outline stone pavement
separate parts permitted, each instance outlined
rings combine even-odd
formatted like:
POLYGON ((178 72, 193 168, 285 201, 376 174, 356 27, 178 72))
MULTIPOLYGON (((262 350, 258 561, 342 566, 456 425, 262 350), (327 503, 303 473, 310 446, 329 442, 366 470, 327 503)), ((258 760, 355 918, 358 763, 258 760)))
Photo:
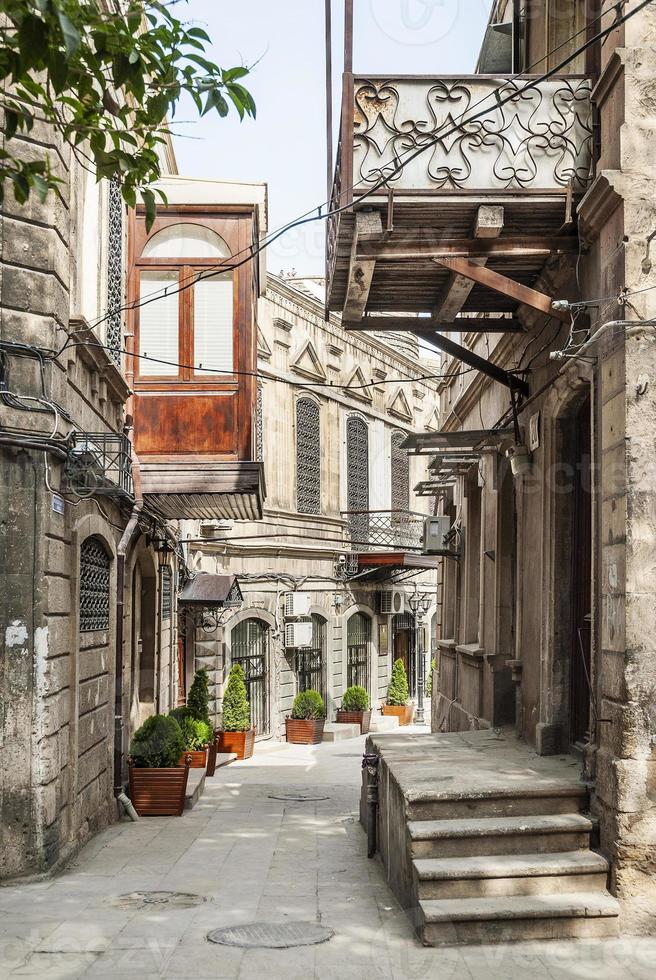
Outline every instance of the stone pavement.
POLYGON ((630 938, 606 941, 575 941, 441 949, 422 948, 384 881, 380 864, 366 859, 366 840, 357 820, 361 757, 365 739, 360 738, 312 747, 260 742, 254 759, 218 770, 197 807, 180 818, 155 818, 117 824, 92 840, 62 875, 55 879, 0 888, 0 977, 35 976, 50 978, 104 977, 240 978, 367 980, 506 980, 516 977, 544 980, 627 978, 646 980, 656 974, 656 940, 630 938), (209 944, 206 933, 221 926, 261 921, 278 922, 316 920, 334 930, 334 938, 322 945, 290 949, 237 949, 209 944), (176 902, 144 902, 135 892, 183 892, 176 902), (297 793, 324 798, 314 801, 275 800, 271 796, 297 793))

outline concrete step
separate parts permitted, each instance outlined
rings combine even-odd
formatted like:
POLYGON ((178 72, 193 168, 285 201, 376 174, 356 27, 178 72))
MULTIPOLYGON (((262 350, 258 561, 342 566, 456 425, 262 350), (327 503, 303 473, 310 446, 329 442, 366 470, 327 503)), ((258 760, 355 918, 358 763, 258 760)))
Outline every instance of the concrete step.
POLYGON ((477 899, 425 900, 419 903, 419 934, 425 944, 433 946, 469 943, 507 942, 521 940, 606 937, 618 935, 619 904, 610 894, 603 892, 581 892, 564 895, 517 896, 477 899))
POLYGON ((503 854, 561 852, 588 848, 592 821, 578 813, 543 816, 490 817, 486 818, 412 821, 408 825, 411 858, 432 858, 461 857, 503 854))
POLYGON ((548 779, 515 787, 487 789, 474 788, 463 791, 461 786, 453 785, 412 792, 406 796, 407 818, 413 821, 464 817, 524 816, 545 814, 578 813, 587 808, 588 792, 582 784, 548 779))
POLYGON ((370 734, 376 734, 397 731, 400 726, 398 717, 372 714, 370 722, 370 734))
POLYGON ((359 737, 361 733, 359 725, 355 724, 341 723, 331 722, 324 725, 323 742, 332 742, 355 738, 359 737))
POLYGON ((603 892, 606 888, 609 863, 600 855, 591 851, 582 850, 566 852, 525 854, 509 854, 455 858, 420 858, 413 861, 416 891, 419 899, 452 899, 555 894, 603 892))

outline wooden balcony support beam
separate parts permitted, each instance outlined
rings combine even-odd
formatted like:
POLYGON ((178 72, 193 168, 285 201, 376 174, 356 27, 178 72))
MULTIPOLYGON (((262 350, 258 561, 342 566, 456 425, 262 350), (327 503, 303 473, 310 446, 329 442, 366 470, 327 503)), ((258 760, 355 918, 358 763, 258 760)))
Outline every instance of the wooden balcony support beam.
MULTIPOLYGON (((452 322, 461 311, 475 285, 470 278, 452 272, 446 284, 442 290, 433 309, 434 318, 452 322)), ((504 207, 498 206, 480 205, 477 210, 473 231, 474 239, 487 241, 499 238, 504 225, 504 207)), ((473 265, 485 266, 487 262, 487 257, 471 258, 473 265)))
POLYGON ((433 260, 438 264, 450 270, 515 301, 519 304, 524 304, 546 315, 551 316, 564 322, 571 323, 571 316, 566 312, 553 309, 553 299, 549 296, 488 268, 473 264, 462 258, 441 258, 433 260))
POLYGON ((380 212, 376 211, 368 212, 356 212, 348 274, 347 290, 343 313, 345 319, 356 322, 362 319, 367 303, 375 268, 376 258, 359 260, 357 256, 359 237, 365 233, 375 238, 383 235, 382 221, 380 212))
POLYGON ((475 239, 471 238, 417 241, 409 238, 374 240, 359 239, 357 258, 361 262, 372 258, 378 261, 414 261, 436 259, 443 257, 510 257, 547 257, 553 253, 575 254, 578 250, 578 238, 572 235, 551 236, 511 236, 494 239, 475 239))
POLYGON ((436 333, 431 338, 432 344, 463 363, 477 370, 510 389, 527 396, 529 391, 528 386, 525 382, 467 348, 456 343, 442 334, 436 333))
POLYGON ((365 316, 358 322, 343 321, 342 326, 348 331, 374 331, 378 332, 395 331, 411 332, 420 335, 431 335, 436 332, 485 333, 499 333, 522 332, 524 329, 518 319, 505 317, 469 317, 457 318, 450 322, 442 322, 431 317, 401 316, 365 316))

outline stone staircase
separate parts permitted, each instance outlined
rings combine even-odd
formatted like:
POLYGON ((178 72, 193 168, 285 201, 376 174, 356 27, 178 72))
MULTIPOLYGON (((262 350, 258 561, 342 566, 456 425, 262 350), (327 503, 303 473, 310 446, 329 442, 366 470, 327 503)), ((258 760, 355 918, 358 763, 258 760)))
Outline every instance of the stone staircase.
POLYGON ((551 780, 546 784, 460 794, 448 797, 442 792, 423 791, 420 798, 406 799, 407 839, 417 931, 424 944, 432 946, 573 937, 580 938, 617 936, 619 905, 606 889, 608 865, 603 857, 589 849, 593 822, 584 815, 588 797, 584 786, 551 780))

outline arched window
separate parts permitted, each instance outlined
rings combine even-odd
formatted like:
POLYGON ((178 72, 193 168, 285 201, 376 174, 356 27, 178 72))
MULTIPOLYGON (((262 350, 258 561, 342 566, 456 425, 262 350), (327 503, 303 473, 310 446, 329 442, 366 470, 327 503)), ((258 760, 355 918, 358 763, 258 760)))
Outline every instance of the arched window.
POLYGON ((410 479, 408 451, 401 446, 405 438, 405 433, 396 430, 391 437, 391 465, 390 469, 391 485, 391 506, 393 511, 408 511, 410 506, 410 479))
POLYGON ((267 734, 269 730, 267 695, 268 680, 267 672, 269 629, 266 623, 256 618, 249 618, 239 623, 233 628, 231 636, 231 662, 240 664, 244 670, 246 687, 251 713, 251 724, 255 726, 258 735, 267 734))
POLYGON ((300 398, 296 405, 296 448, 297 470, 297 509, 299 513, 316 514, 321 513, 321 457, 320 434, 320 410, 318 404, 310 398, 300 398))
POLYGON ((349 513, 349 523, 351 536, 354 541, 367 541, 369 522, 368 516, 369 504, 369 462, 368 427, 365 421, 359 416, 354 415, 347 418, 346 447, 347 487, 347 509, 349 513))
POLYGON ((180 222, 162 228, 145 243, 141 257, 150 260, 149 267, 140 270, 140 300, 138 334, 138 373, 141 378, 166 378, 184 381, 200 381, 214 374, 223 378, 229 377, 234 369, 234 275, 231 271, 210 273, 206 259, 228 259, 230 251, 224 240, 212 229, 192 222, 180 222), (191 357, 194 366, 184 367, 191 357), (153 301, 144 303, 150 297, 153 301))
POLYGON ((100 538, 92 535, 82 543, 80 551, 80 573, 79 600, 80 632, 88 632, 96 630, 105 630, 109 628, 110 594, 110 556, 100 538))
POLYGON ((299 650, 296 654, 296 661, 295 665, 298 691, 316 690, 325 698, 324 672, 326 641, 326 630, 327 624, 325 619, 318 615, 312 614, 312 643, 310 647, 299 650))
POLYGON ((371 617, 358 611, 349 618, 347 625, 347 686, 358 685, 369 691, 369 654, 371 635, 371 617))

